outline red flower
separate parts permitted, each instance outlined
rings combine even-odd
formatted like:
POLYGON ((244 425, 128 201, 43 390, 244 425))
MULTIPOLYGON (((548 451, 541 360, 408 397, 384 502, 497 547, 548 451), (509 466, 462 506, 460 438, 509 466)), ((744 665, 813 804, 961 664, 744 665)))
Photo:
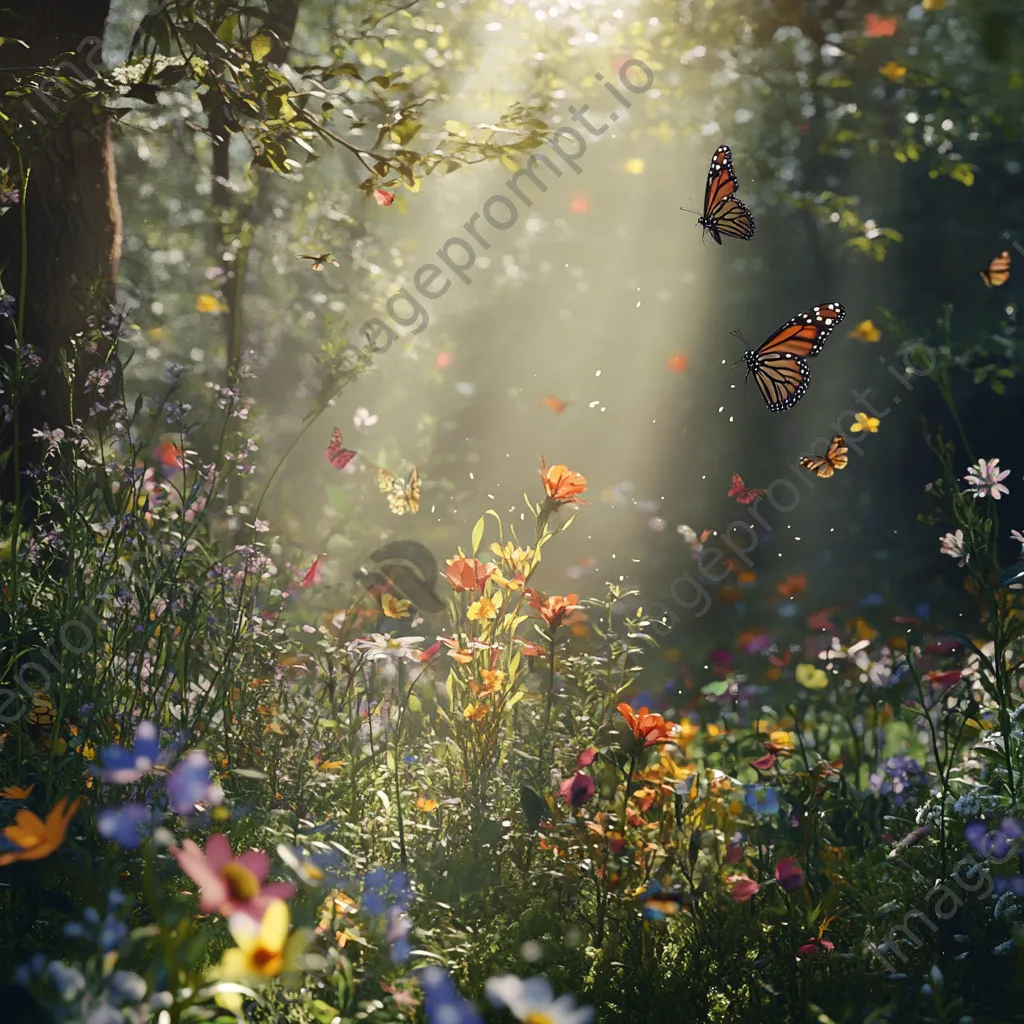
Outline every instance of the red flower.
POLYGON ((586 479, 580 474, 570 470, 563 464, 558 464, 548 468, 542 455, 541 460, 542 466, 541 473, 545 492, 548 500, 556 505, 573 503, 578 504, 589 504, 578 497, 586 490, 586 479))
POLYGON ((789 857, 779 862, 776 867, 775 876, 781 887, 788 892, 797 891, 804 883, 804 876, 801 868, 795 858, 789 857))
POLYGON ((748 763, 759 772, 768 772, 775 766, 777 759, 774 753, 768 753, 757 759, 752 760, 748 763))
POLYGON ((580 808, 594 796, 595 790, 595 783, 593 777, 584 772, 577 772, 559 785, 559 793, 569 806, 575 808, 580 808))
POLYGON ((670 724, 665 721, 662 715, 648 712, 647 707, 642 707, 635 713, 628 703, 620 703, 616 708, 624 718, 632 731, 635 738, 643 742, 644 747, 669 741, 670 724))
POLYGON ((578 594, 570 594, 563 597, 555 596, 542 601, 541 596, 534 591, 530 591, 529 602, 535 609, 552 631, 562 624, 563 620, 568 613, 581 607, 578 603, 578 594))
POLYGON ((870 38, 890 37, 895 34, 897 27, 897 19, 893 17, 889 18, 882 17, 874 13, 868 13, 865 17, 865 35, 870 38))
POLYGON ((497 570, 496 565, 482 563, 474 558, 457 558, 448 561, 444 574, 456 591, 483 590, 487 581, 497 570))

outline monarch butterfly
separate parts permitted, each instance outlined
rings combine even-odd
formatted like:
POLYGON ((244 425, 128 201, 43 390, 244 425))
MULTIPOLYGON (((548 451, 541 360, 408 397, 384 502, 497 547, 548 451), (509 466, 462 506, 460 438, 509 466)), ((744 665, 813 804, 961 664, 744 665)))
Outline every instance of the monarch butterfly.
POLYGON ((332 433, 332 438, 325 451, 325 456, 330 465, 334 468, 340 470, 344 469, 357 453, 342 446, 342 436, 339 428, 335 427, 332 433))
POLYGON ((979 272, 983 281, 989 288, 1001 286, 1009 279, 1011 259, 1008 251, 1003 251, 1000 255, 992 259, 986 269, 979 272))
POLYGON ((799 460, 799 464, 821 478, 826 479, 832 477, 835 471, 845 468, 848 463, 848 447, 842 435, 837 435, 832 438, 824 458, 803 456, 799 460))
POLYGON ((748 376, 752 374, 769 411, 780 411, 791 408, 803 397, 809 386, 810 374, 806 358, 818 355, 831 332, 845 318, 845 309, 840 303, 833 302, 814 306, 809 310, 799 314, 776 330, 755 350, 748 350, 744 355, 748 376))
POLYGON ((717 148, 712 158, 707 180, 704 200, 703 211, 697 222, 705 232, 709 232, 716 243, 722 245, 721 234, 745 240, 754 236, 755 226, 753 215, 733 194, 738 190, 738 181, 734 171, 732 154, 729 146, 723 145, 717 148))
POLYGON ((340 267, 340 263, 334 258, 331 252, 328 252, 317 255, 301 254, 297 254, 297 258, 304 259, 312 261, 311 268, 314 271, 322 271, 325 264, 328 263, 336 267, 340 267))
POLYGON ((750 504, 759 497, 766 495, 766 491, 762 489, 750 489, 746 488, 742 479, 739 474, 734 473, 731 485, 727 495, 729 497, 735 497, 738 503, 745 505, 750 504))
POLYGON ((384 469, 378 469, 377 480, 379 491, 387 496, 389 507, 392 512, 397 515, 403 515, 409 512, 414 513, 418 512, 420 496, 420 485, 417 467, 414 467, 407 483, 399 480, 392 474, 384 469))

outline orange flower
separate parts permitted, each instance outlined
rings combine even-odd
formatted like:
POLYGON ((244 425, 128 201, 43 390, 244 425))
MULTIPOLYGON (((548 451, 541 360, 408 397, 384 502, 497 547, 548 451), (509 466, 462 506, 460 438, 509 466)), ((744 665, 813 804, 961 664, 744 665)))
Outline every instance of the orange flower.
POLYGON ((799 574, 793 574, 788 576, 776 586, 776 592, 781 596, 785 598, 792 598, 807 590, 807 583, 806 576, 799 574))
POLYGON ((16 861, 42 859, 50 855, 63 843, 69 822, 81 804, 81 799, 77 799, 69 805, 65 796, 51 810, 44 821, 28 809, 22 809, 17 812, 14 824, 6 827, 3 832, 4 837, 20 849, 0 855, 0 868, 16 861))
POLYGON ((655 744, 669 741, 669 733, 672 726, 664 720, 662 715, 649 712, 647 707, 642 707, 635 713, 628 703, 620 703, 616 708, 624 718, 631 729, 635 738, 642 741, 645 747, 655 744))
POLYGON ((573 503, 580 504, 590 504, 578 498, 586 489, 586 480, 582 475, 570 470, 564 464, 557 464, 548 469, 543 455, 541 459, 542 467, 541 472, 544 488, 548 501, 556 505, 573 503))
POLYGON ((457 662, 461 664, 469 664, 473 659, 473 650, 461 648, 456 640, 446 637, 442 637, 441 640, 448 648, 448 654, 457 662))
POLYGON ((0 791, 0 799, 15 800, 24 800, 28 798, 34 789, 35 783, 26 788, 21 787, 14 785, 10 786, 0 791))
POLYGON ((456 591, 482 590, 487 581, 496 571, 497 567, 491 564, 482 563, 474 558, 459 557, 447 561, 444 574, 456 591))
POLYGON ((555 596, 542 601, 540 594, 530 590, 530 603, 547 624, 550 630, 554 630, 560 626, 568 613, 582 607, 577 604, 578 595, 574 593, 563 597, 555 596))
POLYGON ((870 38, 880 38, 893 36, 897 29, 897 19, 893 17, 886 18, 870 12, 865 15, 865 35, 870 38))

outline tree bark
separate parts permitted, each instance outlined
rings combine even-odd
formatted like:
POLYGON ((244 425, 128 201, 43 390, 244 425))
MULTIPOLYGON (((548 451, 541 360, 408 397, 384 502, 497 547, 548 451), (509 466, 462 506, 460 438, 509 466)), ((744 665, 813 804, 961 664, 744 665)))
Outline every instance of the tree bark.
MULTIPOLYGON (((0 477, 0 498, 6 501, 32 496, 32 478, 16 474, 39 464, 42 448, 31 438, 34 428, 56 428, 86 414, 82 372, 68 389, 64 374, 70 339, 87 329, 90 314, 104 314, 115 299, 115 282, 121 237, 121 216, 117 196, 110 121, 93 100, 77 98, 80 86, 72 88, 55 80, 52 86, 6 105, 5 112, 20 125, 13 140, 0 139, 0 166, 7 165, 16 176, 20 157, 30 176, 21 202, 0 219, 0 262, 4 290, 17 299, 24 288, 24 305, 9 319, 0 318, 0 335, 5 363, 13 361, 14 328, 20 316, 22 325, 21 345, 31 345, 42 361, 21 390, 17 416, 18 458, 9 457, 0 477)), ((102 40, 111 0, 67 0, 43 5, 21 1, 5 19, 1 34, 23 40, 29 49, 9 44, 0 47, 0 81, 8 88, 32 69, 56 66, 55 75, 78 82, 88 81, 101 66, 102 40)), ((12 424, 2 446, 13 444, 12 424)), ((102 364, 106 353, 98 352, 93 359, 102 364)))

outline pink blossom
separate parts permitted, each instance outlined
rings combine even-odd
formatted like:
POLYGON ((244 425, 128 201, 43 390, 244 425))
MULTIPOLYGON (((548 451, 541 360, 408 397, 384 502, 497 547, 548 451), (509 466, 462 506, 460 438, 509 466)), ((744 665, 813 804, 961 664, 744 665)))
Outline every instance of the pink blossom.
POLYGON ((240 912, 260 921, 269 903, 275 899, 288 899, 295 893, 295 884, 279 882, 264 884, 270 870, 270 859, 265 852, 252 849, 234 857, 227 836, 218 833, 210 836, 203 851, 191 839, 186 839, 180 848, 170 848, 181 869, 201 887, 200 910, 204 913, 220 913, 226 916, 240 912))
POLYGON ((1009 494, 1009 489, 1000 482, 1010 475, 1009 469, 1000 472, 999 459, 986 460, 982 458, 977 464, 968 467, 968 471, 964 478, 970 486, 972 494, 976 497, 984 497, 988 496, 998 500, 1002 494, 1009 494))
POLYGON ((954 533, 948 533, 940 538, 941 546, 940 550, 942 554, 957 558, 960 566, 964 566, 969 559, 969 555, 964 552, 964 537, 963 530, 959 529, 954 533))
POLYGON ((582 772, 577 772, 559 785, 559 793, 569 806, 576 808, 580 808, 594 796, 595 790, 595 781, 589 774, 582 772))
POLYGON ((737 902, 748 902, 760 889, 759 883, 742 874, 729 875, 725 880, 731 887, 731 892, 733 900, 737 902))
POLYGON ((777 880, 783 889, 790 892, 800 888, 804 883, 804 876, 801 868, 795 858, 789 857, 778 862, 775 873, 777 880))
POLYGON ((577 768, 581 769, 590 765, 595 759, 598 752, 596 747, 590 746, 578 755, 577 762, 577 768))

